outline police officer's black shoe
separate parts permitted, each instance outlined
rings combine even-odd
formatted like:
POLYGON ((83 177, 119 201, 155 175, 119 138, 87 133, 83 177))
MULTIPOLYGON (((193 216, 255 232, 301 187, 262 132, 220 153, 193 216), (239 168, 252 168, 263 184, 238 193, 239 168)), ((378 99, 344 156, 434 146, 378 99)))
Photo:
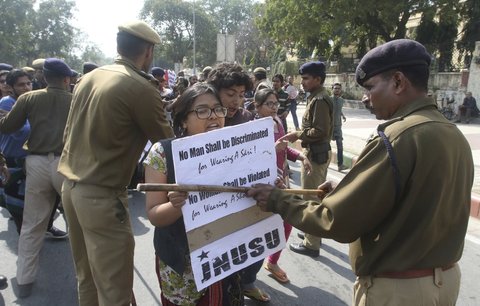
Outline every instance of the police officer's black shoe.
POLYGON ((18 292, 17 296, 20 298, 25 298, 31 295, 33 286, 33 283, 30 283, 26 284, 22 284, 24 285, 18 284, 18 292))
POLYGON ((338 167, 338 171, 340 172, 348 169, 348 167, 342 164, 343 165, 339 165, 338 167))
POLYGON ((302 239, 302 241, 305 237, 305 236, 304 232, 298 232, 297 234, 298 238, 302 239))
POLYGON ((4 275, 0 275, 0 289, 2 289, 7 286, 7 279, 4 275))
POLYGON ((308 248, 303 245, 303 243, 292 243, 289 245, 289 249, 294 252, 300 254, 312 257, 318 257, 320 252, 319 250, 313 250, 308 248))
POLYGON ((59 229, 54 226, 51 227, 51 228, 46 231, 46 236, 47 238, 56 239, 64 239, 68 237, 68 233, 59 229))

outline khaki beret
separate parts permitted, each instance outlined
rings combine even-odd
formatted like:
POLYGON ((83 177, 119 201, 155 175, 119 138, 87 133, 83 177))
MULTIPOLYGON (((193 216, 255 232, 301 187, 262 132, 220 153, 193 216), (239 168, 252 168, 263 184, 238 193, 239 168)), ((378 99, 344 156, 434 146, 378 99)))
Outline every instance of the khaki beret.
POLYGON ((127 22, 123 24, 118 26, 118 31, 123 31, 142 39, 148 42, 155 44, 160 44, 160 37, 156 31, 143 21, 137 20, 133 21, 127 22))
POLYGON ((41 58, 37 59, 35 59, 32 63, 31 67, 38 70, 42 70, 43 68, 43 64, 44 66, 45 59, 41 58))

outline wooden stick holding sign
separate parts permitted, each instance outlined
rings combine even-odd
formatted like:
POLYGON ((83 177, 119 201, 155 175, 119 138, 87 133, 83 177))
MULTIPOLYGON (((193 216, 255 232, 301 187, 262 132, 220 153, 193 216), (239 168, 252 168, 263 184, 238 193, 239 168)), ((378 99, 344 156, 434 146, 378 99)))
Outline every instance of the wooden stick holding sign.
MULTIPOLYGON (((148 183, 143 184, 137 184, 137 191, 176 191, 189 192, 187 191, 198 192, 204 191, 213 192, 246 192, 251 188, 247 187, 224 186, 212 185, 188 185, 168 184, 148 183)), ((281 189, 288 193, 294 194, 305 195, 315 195, 323 198, 326 194, 323 190, 309 189, 281 189)))

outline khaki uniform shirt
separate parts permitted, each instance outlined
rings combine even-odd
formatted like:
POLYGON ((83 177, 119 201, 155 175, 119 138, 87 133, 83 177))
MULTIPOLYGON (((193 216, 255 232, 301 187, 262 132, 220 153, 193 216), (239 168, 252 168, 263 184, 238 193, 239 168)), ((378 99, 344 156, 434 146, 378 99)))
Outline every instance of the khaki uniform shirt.
POLYGON ((69 115, 65 132, 65 146, 59 164, 59 171, 68 179, 78 182, 120 189, 124 189, 128 184, 132 176, 139 157, 148 140, 154 143, 164 138, 170 138, 174 136, 173 132, 166 118, 159 91, 149 83, 146 75, 135 67, 131 61, 120 57, 116 60, 114 64, 98 68, 83 77, 75 87, 71 110, 69 115))
POLYGON ((442 267, 458 261, 462 254, 469 215, 474 166, 470 147, 464 136, 455 125, 447 121, 438 111, 433 101, 428 98, 413 102, 398 111, 392 120, 380 125, 391 143, 397 160, 400 181, 399 200, 395 199, 396 191, 393 170, 385 145, 379 136, 371 137, 355 165, 334 190, 322 202, 304 201, 295 196, 289 196, 276 188, 267 202, 269 210, 279 213, 290 224, 308 233, 342 242, 350 242, 350 259, 353 270, 358 276, 373 275, 378 273, 442 267))
POLYGON ((305 112, 302 121, 302 126, 301 131, 297 131, 297 135, 302 142, 302 146, 305 147, 309 144, 314 143, 329 143, 332 136, 333 126, 333 104, 332 100, 328 95, 328 94, 323 86, 310 94, 308 98, 305 112))
POLYGON ((52 86, 48 86, 47 88, 26 93, 20 96, 17 100, 14 106, 7 116, 0 120, 0 133, 8 134, 14 132, 23 127, 28 118, 31 127, 31 131, 26 144, 27 150, 31 153, 37 154, 54 153, 59 155, 62 151, 63 147, 63 135, 71 103, 72 94, 64 89, 52 86))

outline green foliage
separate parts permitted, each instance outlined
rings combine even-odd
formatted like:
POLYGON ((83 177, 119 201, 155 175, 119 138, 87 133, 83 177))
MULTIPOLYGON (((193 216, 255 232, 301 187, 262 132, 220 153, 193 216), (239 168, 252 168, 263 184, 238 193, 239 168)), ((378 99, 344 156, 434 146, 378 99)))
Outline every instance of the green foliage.
POLYGON ((241 32, 244 25, 248 23, 248 21, 252 19, 252 14, 253 0, 204 0, 202 1, 197 1, 198 5, 212 18, 218 33, 223 33, 236 34, 241 32))
POLYGON ((468 0, 464 1, 448 0, 339 0, 266 0, 263 10, 255 20, 264 36, 270 37, 274 43, 285 48, 290 51, 296 50, 296 55, 300 58, 309 58, 312 53, 319 59, 342 61, 342 47, 355 46, 357 58, 361 58, 368 50, 383 42, 407 37, 407 23, 414 14, 422 14, 422 22, 416 34, 418 40, 424 42, 429 50, 437 51, 438 57, 438 64, 447 70, 451 68, 452 51, 457 34, 459 19, 466 19, 466 28, 460 45, 469 55, 473 51, 475 39, 480 39, 480 0, 468 0))
POLYGON ((331 7, 332 2, 328 1, 308 0, 301 1, 287 0, 267 0, 263 11, 256 20, 257 24, 262 32, 267 36, 272 38, 274 42, 289 49, 298 48, 308 49, 310 53, 317 48, 321 54, 328 52, 325 47, 328 43, 329 37, 332 30, 333 16, 327 13, 331 7))
POLYGON ((298 71, 299 67, 305 62, 291 61, 283 61, 281 62, 277 62, 272 65, 272 71, 271 75, 280 74, 281 74, 285 77, 290 75, 294 76, 298 74, 298 71))
POLYGON ((70 22, 73 17, 72 10, 75 5, 73 1, 65 0, 49 0, 40 2, 39 8, 35 17, 35 27, 34 38, 36 42, 36 47, 41 56, 61 57, 65 57, 73 46, 74 41, 73 40, 75 31, 70 24, 70 22))
MULTIPOLYGON (((193 54, 193 3, 179 0, 146 0, 141 13, 142 18, 150 21, 153 26, 160 34, 163 40, 157 54, 159 57, 170 60, 174 63, 183 63, 184 58, 188 57, 191 58, 193 54)), ((200 6, 195 6, 195 26, 196 48, 196 61, 200 66, 204 66, 213 62, 215 58, 216 38, 214 24, 211 19, 200 6)))
POLYGON ((70 50, 75 46, 74 39, 78 30, 72 27, 70 23, 73 16, 72 11, 75 5, 73 1, 67 0, 41 0, 36 11, 33 7, 35 1, 23 0, 0 0, 0 54, 2 54, 2 61, 8 62, 19 67, 30 64, 33 59, 41 57, 53 57, 68 58, 70 55, 70 50))
POLYGON ((7 62, 16 66, 25 63, 25 57, 31 53, 33 49, 31 43, 33 40, 33 35, 34 27, 31 22, 31 18, 35 13, 32 1, 26 0, 8 1, 10 0, 0 0, 0 52, 3 62, 7 62))
MULTIPOLYGON (((259 50, 260 44, 259 32, 252 21, 257 5, 251 0, 206 0, 195 2, 196 34, 196 63, 200 67, 214 64, 216 59, 216 33, 226 33, 236 35, 236 58, 238 62, 249 65, 263 64, 267 62, 266 57, 261 57, 259 50)), ((188 65, 192 65, 193 45, 193 3, 180 0, 146 0, 141 13, 142 17, 150 21, 161 35, 163 40, 157 51, 157 58, 161 58, 167 67, 173 63, 183 63, 185 59, 188 65)), ((270 47, 266 43, 264 47, 270 47)))
POLYGON ((471 59, 473 52, 475 48, 475 42, 480 40, 480 0, 466 0, 461 7, 459 14, 460 14, 460 19, 464 21, 464 28, 461 34, 461 38, 457 45, 460 50, 465 53, 466 57, 471 59))
POLYGON ((438 1, 423 9, 422 14, 422 18, 418 27, 416 30, 416 40, 425 45, 428 51, 438 57, 434 64, 438 71, 449 71, 453 69, 452 62, 453 52, 457 35, 457 31, 459 24, 459 14, 458 16, 459 3, 448 3, 450 2, 445 0, 443 1, 438 1))

